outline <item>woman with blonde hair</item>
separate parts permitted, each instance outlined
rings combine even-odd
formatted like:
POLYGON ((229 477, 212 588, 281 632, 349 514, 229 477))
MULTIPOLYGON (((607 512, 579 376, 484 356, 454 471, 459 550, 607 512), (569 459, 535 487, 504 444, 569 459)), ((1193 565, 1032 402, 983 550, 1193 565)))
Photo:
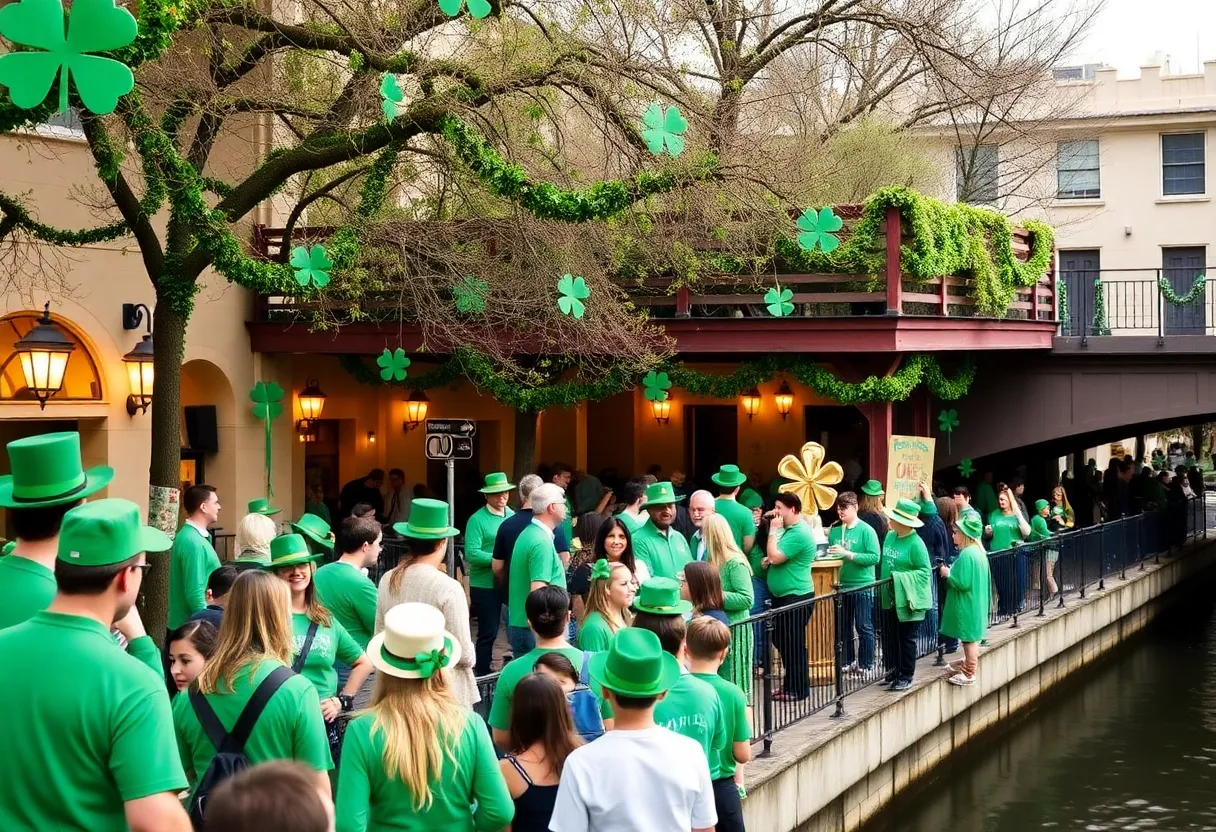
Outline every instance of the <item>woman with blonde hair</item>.
POLYGON ((1074 527, 1075 523, 1075 514, 1069 502, 1065 489, 1060 485, 1055 485, 1051 492, 1051 500, 1050 515, 1047 521, 1050 531, 1057 533, 1061 533, 1074 527))
MULTIPOLYGON (((717 568, 723 591, 723 609, 731 626, 749 617, 755 598, 751 564, 736 544, 727 520, 719 514, 706 516, 702 524, 701 532, 705 541, 707 562, 717 568)), ((732 627, 731 647, 726 659, 718 670, 721 677, 739 685, 750 700, 751 678, 751 666, 754 643, 753 627, 732 627)))
POLYGON ((500 830, 514 819, 514 806, 483 721, 453 696, 444 672, 461 659, 465 647, 445 626, 445 615, 434 607, 423 603, 404 603, 383 613, 383 630, 370 640, 367 651, 378 673, 370 711, 352 720, 347 730, 339 779, 336 824, 337 832, 387 829, 500 830))
POLYGON ((449 689, 459 703, 471 708, 480 698, 473 669, 475 654, 471 633, 468 602, 462 584, 448 575, 446 569, 446 554, 450 539, 460 532, 448 524, 448 503, 426 497, 412 500, 407 521, 395 524, 392 528, 404 537, 409 551, 400 557, 397 565, 382 577, 378 590, 375 629, 377 633, 384 629, 386 613, 395 606, 408 602, 419 602, 437 608, 445 618, 447 630, 454 634, 461 648, 458 657, 445 670, 449 689))
POLYGON ((213 655, 187 691, 173 700, 173 722, 181 755, 193 788, 208 768, 224 738, 213 733, 216 722, 226 732, 234 729, 240 715, 257 691, 267 702, 242 747, 250 764, 279 760, 297 760, 318 772, 317 787, 328 793, 331 787, 326 773, 333 767, 317 691, 307 679, 290 671, 293 648, 289 589, 284 582, 262 571, 243 572, 233 584, 213 655))
POLYGON ((594 652, 607 650, 613 635, 618 631, 632 624, 632 615, 630 610, 635 594, 633 575, 625 564, 619 561, 595 560, 591 566, 590 579, 590 588, 582 619, 578 630, 577 645, 580 650, 594 652))
POLYGON ((242 518, 235 534, 235 543, 236 556, 233 564, 240 570, 264 568, 270 560, 270 545, 277 532, 276 522, 266 515, 258 513, 251 513, 242 518))

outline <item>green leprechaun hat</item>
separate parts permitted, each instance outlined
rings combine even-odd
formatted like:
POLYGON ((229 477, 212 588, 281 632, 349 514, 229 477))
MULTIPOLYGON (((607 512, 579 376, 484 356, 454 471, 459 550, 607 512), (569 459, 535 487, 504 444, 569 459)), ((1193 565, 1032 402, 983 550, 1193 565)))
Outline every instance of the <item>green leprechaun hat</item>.
POLYGON ((692 611, 691 601, 681 599, 679 582, 674 579, 661 577, 653 577, 642 583, 635 598, 634 607, 637 611, 660 615, 683 615, 692 611))
POLYGON ((919 504, 912 500, 900 499, 894 507, 885 509, 887 516, 894 521, 910 528, 918 528, 924 525, 923 521, 919 518, 920 508, 919 504))
POLYGON ((290 566, 314 562, 323 557, 312 553, 302 535, 293 533, 278 536, 271 541, 270 548, 270 561, 261 567, 271 571, 290 566))
POLYGON ((883 496, 885 492, 880 481, 873 479, 869 479, 861 487, 862 493, 871 496, 883 496))
POLYGON ((247 514, 259 514, 265 516, 272 516, 281 513, 281 509, 277 508, 271 506, 267 498, 262 497, 249 501, 247 508, 247 514))
POLYGON ((313 543, 328 551, 332 551, 334 544, 332 532, 329 524, 319 516, 305 512, 297 521, 290 523, 291 530, 296 533, 303 536, 313 543))
POLYGON ((408 538, 430 540, 455 537, 460 531, 449 525, 449 511, 447 502, 428 498, 417 498, 411 501, 408 521, 394 524, 393 529, 400 534, 408 538))
POLYGON ((648 508, 654 506, 671 504, 683 501, 684 495, 675 495, 673 486, 671 482, 658 482, 652 484, 647 487, 644 506, 648 508))
POLYGON ((81 460, 79 432, 56 432, 16 440, 7 444, 11 474, 0 479, 0 507, 22 509, 57 506, 77 501, 104 488, 113 479, 114 469, 107 466, 97 466, 84 471, 81 460))
POLYGON ((743 474, 737 465, 731 464, 725 464, 720 467, 719 471, 711 476, 711 480, 716 484, 725 488, 733 488, 742 485, 747 482, 747 475, 743 474))
POLYGON ((506 474, 501 472, 489 473, 485 478, 485 485, 478 490, 484 494, 494 494, 509 491, 515 488, 515 484, 509 482, 506 474))
POLYGON ((613 635, 608 650, 592 654, 587 665, 592 678, 604 688, 625 696, 638 697, 656 696, 669 690, 680 678, 681 672, 677 659, 663 649, 658 636, 649 630, 635 627, 625 627, 613 635))
POLYGON ((967 537, 977 541, 981 539, 983 534, 983 524, 979 517, 975 515, 969 515, 955 521, 955 526, 967 537))

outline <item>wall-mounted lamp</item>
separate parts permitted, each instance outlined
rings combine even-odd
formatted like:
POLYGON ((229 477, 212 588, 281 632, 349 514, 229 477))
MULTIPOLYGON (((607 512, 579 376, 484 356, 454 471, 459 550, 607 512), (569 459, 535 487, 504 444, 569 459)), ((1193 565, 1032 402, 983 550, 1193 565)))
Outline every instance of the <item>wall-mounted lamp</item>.
POLYGON ((651 401, 652 414, 659 425, 664 425, 668 423, 670 418, 671 399, 669 398, 663 401, 651 401))
POLYGON ((62 389, 68 360, 74 349, 74 344, 51 322, 50 301, 45 304, 44 313, 37 325, 14 345, 14 350, 18 355, 27 389, 33 394, 43 410, 48 399, 62 389))
POLYGON ((793 399, 793 394, 788 382, 783 380, 775 396, 776 409, 784 421, 792 409, 793 399))
POLYGON ((122 308, 122 322, 124 330, 134 330, 145 324, 147 331, 140 342, 129 352, 122 359, 127 369, 131 393, 127 399, 127 413, 132 417, 138 412, 146 412, 153 399, 154 377, 154 351, 152 333, 152 313, 145 304, 123 303, 122 308))
POLYGON ((369 445, 374 445, 376 442, 376 435, 375 431, 367 431, 367 441, 369 445))
POLYGON ((297 394, 302 418, 297 423, 297 429, 303 433, 307 432, 312 426, 313 421, 319 419, 323 410, 327 396, 319 387, 318 381, 309 378, 304 389, 297 394))
POLYGON ((406 401, 406 418, 402 425, 405 433, 420 426, 425 420, 428 412, 429 400, 423 391, 414 389, 406 401))
POLYGON ((742 394, 742 401, 743 407, 750 421, 760 410, 761 400, 761 395, 758 388, 754 387, 742 394))

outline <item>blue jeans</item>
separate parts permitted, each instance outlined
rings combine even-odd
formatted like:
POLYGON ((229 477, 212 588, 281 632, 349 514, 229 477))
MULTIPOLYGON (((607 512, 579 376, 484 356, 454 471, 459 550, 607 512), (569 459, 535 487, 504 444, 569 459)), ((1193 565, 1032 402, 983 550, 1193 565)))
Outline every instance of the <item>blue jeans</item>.
POLYGON ((488 675, 492 670, 493 647, 499 631, 500 619, 502 605, 496 589, 491 588, 469 587, 472 611, 477 623, 477 634, 475 646, 475 658, 474 674, 478 677, 488 675))
POLYGON ((845 625, 844 638, 844 665, 852 665, 855 660, 861 670, 869 670, 873 668, 875 652, 875 641, 873 607, 873 588, 843 593, 842 602, 843 621, 845 625), (854 644, 854 630, 857 635, 856 648, 854 644))
MULTIPOLYGON (((767 630, 764 622, 757 622, 753 624, 754 651, 754 667, 763 668, 768 651, 767 630)), ((765 602, 771 599, 771 594, 765 581, 754 576, 752 580, 754 595, 754 603, 750 612, 753 616, 765 611, 765 602)))
POLYGON ((526 627, 508 626, 508 642, 514 659, 521 657, 535 648, 535 637, 530 628, 526 627))

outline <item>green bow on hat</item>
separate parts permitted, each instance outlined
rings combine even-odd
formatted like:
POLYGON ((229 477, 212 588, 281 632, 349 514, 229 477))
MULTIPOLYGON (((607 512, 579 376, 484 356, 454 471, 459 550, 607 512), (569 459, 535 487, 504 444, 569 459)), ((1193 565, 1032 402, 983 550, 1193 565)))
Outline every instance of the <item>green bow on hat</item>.
POLYGON ((448 666, 449 662, 449 657, 445 651, 438 649, 434 649, 428 652, 422 652, 414 655, 414 661, 417 666, 419 677, 423 679, 430 678, 437 671, 448 666))
POLYGON ((605 559, 599 559, 593 563, 590 574, 590 580, 606 579, 610 577, 612 569, 611 564, 605 559))
POLYGON ((920 506, 917 502, 907 499, 900 499, 894 507, 885 510, 888 517, 894 521, 910 528, 918 528, 924 525, 923 521, 919 518, 920 506))
POLYGON ((738 466, 733 464, 725 464, 720 467, 719 471, 711 476, 711 480, 716 484, 725 488, 733 488, 744 484, 747 480, 747 476, 741 472, 738 466))
POLYGON ((861 486, 861 491, 865 494, 871 496, 883 496, 885 493, 881 484, 878 480, 870 479, 861 486))
POLYGON ((680 598, 680 584, 675 579, 660 577, 653 577, 641 584, 633 606, 637 611, 660 615, 683 615, 692 611, 692 602, 680 598))
POLYGON ((673 486, 671 482, 658 482, 648 486, 646 492, 645 507, 649 508, 653 506, 665 505, 677 503, 684 500, 684 496, 675 494, 673 486))
POLYGON ((424 540, 434 540, 455 537, 460 531, 449 525, 449 508, 446 502, 428 498, 417 498, 411 501, 409 517, 406 522, 393 524, 393 529, 405 537, 424 540))
POLYGON ((515 486, 513 483, 509 482, 506 474, 501 472, 493 472, 485 476, 485 485, 479 491, 485 494, 494 494, 512 490, 515 486))
POLYGON ((113 478, 114 470, 107 466, 97 466, 84 471, 81 460, 79 432, 56 432, 16 440, 7 444, 11 475, 0 478, 0 507, 19 509, 57 506, 77 501, 104 488, 113 478))
POLYGON ((58 540, 57 559, 76 566, 95 567, 118 564, 141 553, 165 552, 172 547, 172 538, 159 530, 142 523, 140 509, 134 502, 120 498, 111 498, 89 502, 73 508, 64 515, 58 540))
POLYGON ((955 521, 955 526, 967 537, 977 541, 981 539, 983 534, 983 524, 979 517, 975 515, 969 515, 955 521))
POLYGON ((626 627, 613 634, 608 650, 592 654, 588 662, 590 676, 603 687, 615 693, 635 697, 656 696, 669 690, 680 678, 681 670, 675 657, 664 651, 657 635, 648 630, 635 627, 626 627))
POLYGON ((313 554, 301 534, 293 534, 279 535, 270 542, 270 561, 263 565, 261 569, 273 571, 282 568, 315 562, 323 556, 313 554))
POLYGON ((247 508, 247 514, 259 514, 265 516, 272 516, 281 513, 281 509, 272 507, 268 499, 263 497, 249 501, 247 508))
POLYGON ((309 542, 316 545, 327 551, 332 551, 334 544, 332 532, 329 524, 319 516, 305 512, 296 522, 290 523, 290 527, 294 532, 307 538, 309 542))

